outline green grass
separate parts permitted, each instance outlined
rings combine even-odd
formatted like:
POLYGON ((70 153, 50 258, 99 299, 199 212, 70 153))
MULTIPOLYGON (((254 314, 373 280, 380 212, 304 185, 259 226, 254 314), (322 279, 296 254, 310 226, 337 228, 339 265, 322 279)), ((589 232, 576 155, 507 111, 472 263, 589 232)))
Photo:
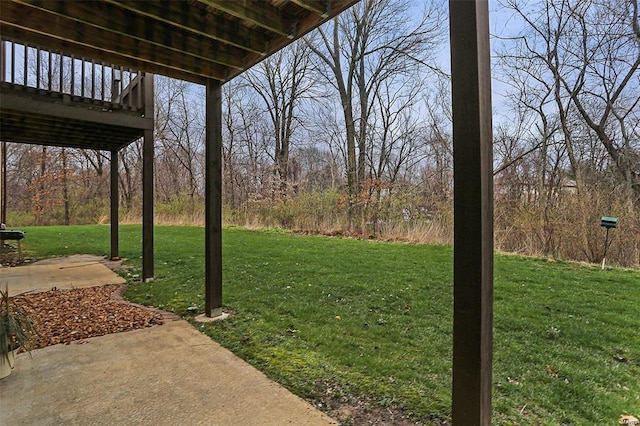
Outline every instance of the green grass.
MULTIPOLYGON (((313 400, 350 395, 369 396, 376 405, 400 407, 426 422, 450 417, 452 321, 452 249, 448 246, 425 246, 294 235, 275 230, 255 231, 230 228, 224 230, 224 304, 237 314, 225 321, 197 327, 296 393, 313 400)), ((495 265, 495 306, 493 418, 494 424, 615 424, 620 414, 640 414, 640 272, 636 270, 610 269, 520 257, 497 255, 495 265)), ((131 285, 127 293, 130 300, 160 307, 184 315, 190 305, 203 309, 203 257, 204 231, 200 227, 156 227, 156 281, 131 285)), ((38 257, 79 253, 108 254, 109 229, 106 225, 75 227, 30 227, 23 246, 38 257)), ((139 270, 141 247, 140 226, 121 227, 121 255, 131 259, 129 263, 139 270)))

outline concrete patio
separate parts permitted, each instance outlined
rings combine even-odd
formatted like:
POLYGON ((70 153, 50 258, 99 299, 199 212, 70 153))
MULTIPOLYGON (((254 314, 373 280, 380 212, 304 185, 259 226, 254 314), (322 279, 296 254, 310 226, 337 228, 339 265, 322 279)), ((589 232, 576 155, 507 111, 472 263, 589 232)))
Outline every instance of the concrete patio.
MULTIPOLYGON (((16 367, 11 375, 0 381, 0 425, 169 425, 180 424, 211 425, 327 425, 338 424, 306 402, 270 380, 260 372, 199 332, 184 320, 173 320, 159 326, 87 339, 70 345, 56 345, 17 356, 16 367)), ((32 288, 20 287, 23 292, 54 286, 46 280, 51 270, 31 265, 32 288), (39 270, 45 271, 41 277, 32 275, 39 270)), ((99 262, 91 265, 102 274, 112 274, 112 279, 120 278, 99 262)), ((9 286, 15 288, 17 280, 9 279, 9 286)), ((81 271, 85 266, 67 269, 81 271)))
POLYGON ((53 288, 64 289, 83 288, 111 284, 123 284, 127 281, 115 273, 105 265, 110 264, 114 265, 118 262, 110 262, 101 257, 92 255, 75 255, 67 257, 45 259, 32 264, 28 264, 17 267, 10 267, 0 268, 0 286, 4 289, 6 283, 11 296, 24 293, 32 292, 47 291, 53 288))

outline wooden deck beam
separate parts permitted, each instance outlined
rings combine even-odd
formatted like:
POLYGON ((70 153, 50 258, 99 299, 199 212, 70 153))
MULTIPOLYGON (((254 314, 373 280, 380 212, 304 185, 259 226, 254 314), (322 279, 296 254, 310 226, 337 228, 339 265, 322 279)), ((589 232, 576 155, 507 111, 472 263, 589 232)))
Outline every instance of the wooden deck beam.
POLYGON ((3 109, 9 111, 14 111, 30 115, 39 115, 64 119, 69 120, 75 120, 107 125, 139 129, 153 129, 153 120, 145 117, 136 116, 124 113, 120 114, 115 114, 108 111, 99 111, 65 104, 61 102, 41 101, 33 93, 30 97, 18 95, 14 95, 2 90, 2 97, 3 109))
POLYGON ((260 0, 258 1, 245 1, 241 2, 224 0, 201 0, 203 3, 208 5, 235 17, 282 36, 293 39, 296 31, 295 23, 282 16, 278 8, 272 6, 269 2, 260 0))
POLYGON ((324 3, 313 0, 291 0, 291 2, 297 5, 315 13, 323 17, 327 17, 330 9, 330 3, 324 2, 324 3))

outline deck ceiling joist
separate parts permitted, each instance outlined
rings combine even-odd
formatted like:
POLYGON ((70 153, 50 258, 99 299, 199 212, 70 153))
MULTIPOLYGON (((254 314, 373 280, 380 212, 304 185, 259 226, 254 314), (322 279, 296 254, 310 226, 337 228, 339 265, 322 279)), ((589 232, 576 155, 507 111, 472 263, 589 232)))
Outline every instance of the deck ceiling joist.
POLYGON ((66 1, 62 0, 2 0, 0 7, 0 32, 4 38, 89 59, 99 60, 203 84, 209 79, 227 81, 357 2, 353 0, 184 0, 179 1, 145 0, 66 1))

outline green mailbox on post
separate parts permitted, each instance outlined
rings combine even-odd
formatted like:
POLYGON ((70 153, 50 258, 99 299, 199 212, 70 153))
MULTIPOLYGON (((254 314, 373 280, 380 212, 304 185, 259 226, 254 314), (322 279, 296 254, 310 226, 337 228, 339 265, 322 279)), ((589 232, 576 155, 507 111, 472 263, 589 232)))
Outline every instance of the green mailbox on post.
POLYGON ((607 228, 607 229, 612 228, 616 228, 617 226, 618 219, 614 217, 610 217, 604 216, 601 219, 600 226, 607 228))

